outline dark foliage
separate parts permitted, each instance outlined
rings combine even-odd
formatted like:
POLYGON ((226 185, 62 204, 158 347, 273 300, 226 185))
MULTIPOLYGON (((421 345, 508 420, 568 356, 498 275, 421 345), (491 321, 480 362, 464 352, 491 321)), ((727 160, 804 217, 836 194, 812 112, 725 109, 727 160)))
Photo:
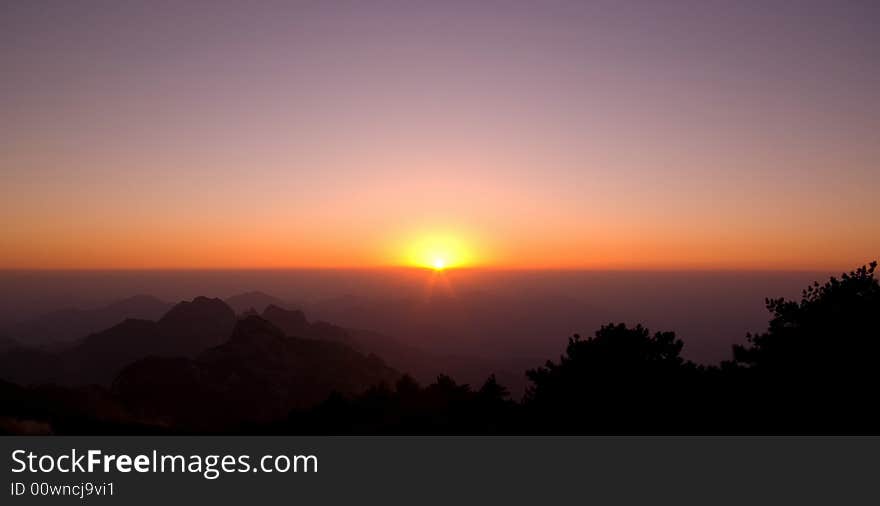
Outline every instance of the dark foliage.
POLYGON ((880 422, 873 401, 880 383, 880 286, 874 274, 878 263, 874 262, 837 278, 832 278, 823 285, 816 283, 803 291, 801 300, 767 299, 766 306, 772 317, 766 332, 748 336, 748 345, 734 347, 734 366, 739 369, 740 382, 749 395, 752 410, 762 412, 763 418, 760 424, 773 427, 779 431, 832 431, 879 432, 880 422))
POLYGON ((823 285, 816 283, 804 290, 800 302, 781 299, 766 299, 766 307, 772 315, 767 332, 748 336, 749 346, 734 346, 734 359, 738 364, 768 373, 787 376, 796 375, 802 381, 813 377, 824 382, 856 377, 875 378, 880 375, 876 362, 880 348, 880 287, 874 276, 877 263, 873 262, 839 278, 832 278, 823 285))
POLYGON ((601 327, 592 338, 582 339, 578 334, 569 339, 566 351, 557 364, 548 360, 545 366, 525 372, 533 385, 527 392, 525 402, 532 423, 543 429, 560 429, 571 432, 587 431, 616 432, 630 432, 641 427, 650 427, 663 432, 675 429, 668 426, 665 411, 682 409, 684 396, 691 382, 697 381, 697 366, 680 358, 683 343, 671 332, 658 332, 651 335, 649 330, 639 325, 631 329, 623 324, 610 324, 601 327))
POLYGON ((449 376, 441 376, 432 384, 422 388, 411 376, 405 375, 399 379, 393 389, 384 384, 372 388, 359 396, 347 397, 336 394, 312 409, 293 411, 287 421, 274 427, 275 431, 289 433, 322 434, 437 434, 481 434, 513 431, 518 405, 509 399, 508 391, 497 382, 493 374, 476 392, 467 384, 458 384, 449 376))

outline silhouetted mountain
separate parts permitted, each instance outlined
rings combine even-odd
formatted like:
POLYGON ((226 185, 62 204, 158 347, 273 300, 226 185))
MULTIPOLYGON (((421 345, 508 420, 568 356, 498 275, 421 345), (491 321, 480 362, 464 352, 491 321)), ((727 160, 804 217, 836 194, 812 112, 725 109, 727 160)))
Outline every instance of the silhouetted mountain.
POLYGON ((170 355, 190 355, 201 351, 209 347, 218 345, 227 339, 235 325, 236 317, 232 309, 220 299, 203 297, 197 297, 191 301, 178 303, 157 322, 162 334, 167 342, 161 354, 170 355))
POLYGON ((12 349, 0 355, 0 377, 23 384, 38 383, 54 383, 66 385, 109 384, 123 367, 133 361, 148 356, 190 356, 226 340, 234 327, 235 317, 231 309, 218 299, 199 297, 190 302, 182 302, 176 305, 158 321, 128 319, 103 331, 89 335, 63 351, 57 352, 29 349, 12 349))
POLYGON ((65 379, 59 383, 70 384, 108 384, 127 363, 147 355, 163 353, 166 349, 163 337, 157 324, 153 321, 129 319, 104 331, 88 336, 77 345, 61 354, 63 364, 61 368, 65 379))
POLYGON ((351 345, 353 341, 347 330, 329 323, 320 321, 312 323, 308 322, 304 313, 298 310, 287 310, 274 305, 269 305, 262 314, 262 318, 272 323, 288 336, 341 342, 351 345))
POLYGON ((285 308, 289 307, 285 302, 278 298, 259 291, 253 291, 231 296, 225 300, 226 304, 230 306, 236 313, 240 315, 249 310, 253 310, 261 314, 268 306, 275 306, 281 308, 285 308))
POLYGON ((49 344, 69 342, 89 334, 100 331, 129 318, 135 319, 156 320, 169 310, 170 304, 148 295, 138 295, 112 303, 105 307, 94 309, 68 309, 51 312, 21 323, 11 325, 5 330, 7 335, 16 339, 22 344, 31 347, 49 344))
MULTIPOLYGON (((9 324, 64 307, 98 307, 95 301, 112 300, 120 294, 151 293, 175 302, 197 293, 226 296, 254 289, 286 301, 281 307, 303 310, 311 321, 324 320, 345 328, 367 329, 399 339, 403 343, 439 355, 479 356, 491 359, 531 360, 529 367, 559 352, 560 340, 576 332, 589 333, 608 321, 640 322, 652 328, 673 329, 684 342, 683 357, 702 363, 717 364, 728 358, 731 344, 744 344, 746 332, 764 329, 767 320, 761 302, 766 295, 793 297, 812 280, 826 278, 831 272, 757 271, 718 272, 502 271, 455 269, 436 275, 417 269, 236 271, 95 272, 66 275, 46 271, 21 274, 0 271, 0 334, 17 337, 5 331, 9 324), (435 279, 433 294, 445 294, 437 287, 447 280, 460 304, 432 296, 429 281, 435 279), (355 294, 347 300, 335 297, 346 293, 355 294)), ((76 335, 77 339, 120 322, 121 318, 76 335)), ((482 373, 473 384, 486 378, 482 373)))
POLYGON ((375 356, 366 356, 339 342, 288 337, 277 327, 260 317, 250 316, 239 321, 230 339, 222 345, 206 350, 194 359, 176 358, 149 358, 134 363, 125 369, 113 382, 113 391, 134 411, 147 420, 207 429, 226 427, 245 421, 266 421, 279 418, 295 407, 308 407, 324 399, 333 391, 352 395, 378 383, 393 383, 400 375, 375 356))
POLYGON ((281 308, 275 305, 268 305, 262 313, 263 318, 272 323, 288 335, 304 337, 311 332, 310 325, 304 313, 299 310, 290 310, 281 308))

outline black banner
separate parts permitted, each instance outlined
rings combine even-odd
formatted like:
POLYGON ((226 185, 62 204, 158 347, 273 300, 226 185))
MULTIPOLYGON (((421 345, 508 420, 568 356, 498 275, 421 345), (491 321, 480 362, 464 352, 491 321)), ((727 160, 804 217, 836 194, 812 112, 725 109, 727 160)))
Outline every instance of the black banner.
POLYGON ((701 504, 732 502, 743 504, 844 504, 877 500, 880 438, 750 438, 672 437, 664 438, 442 437, 60 437, 0 437, 5 488, 3 504, 54 504, 91 503, 135 505, 205 501, 213 505, 258 503, 313 503, 420 504, 426 502, 456 504, 544 504, 557 502, 643 504, 649 501, 701 504))

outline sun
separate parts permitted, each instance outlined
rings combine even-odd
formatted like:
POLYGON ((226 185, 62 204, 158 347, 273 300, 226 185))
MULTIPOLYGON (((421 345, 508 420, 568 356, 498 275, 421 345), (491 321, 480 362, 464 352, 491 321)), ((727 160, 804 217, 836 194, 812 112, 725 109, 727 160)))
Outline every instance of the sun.
POLYGON ((470 249, 466 247, 463 241, 457 237, 445 234, 434 234, 423 236, 409 242, 404 257, 404 263, 413 266, 439 271, 466 266, 472 264, 473 256, 470 249))

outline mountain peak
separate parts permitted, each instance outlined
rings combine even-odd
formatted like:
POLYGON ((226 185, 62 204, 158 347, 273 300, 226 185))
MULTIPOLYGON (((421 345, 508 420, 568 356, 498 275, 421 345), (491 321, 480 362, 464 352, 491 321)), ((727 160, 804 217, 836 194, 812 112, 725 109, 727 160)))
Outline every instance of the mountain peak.
POLYGON ((197 297, 191 301, 180 302, 161 318, 158 323, 164 335, 174 340, 180 351, 186 353, 194 353, 206 348, 220 344, 228 338, 236 322, 236 316, 232 309, 224 302, 217 298, 197 297))
POLYGON ((232 333, 231 341, 238 341, 260 339, 286 339, 283 331, 262 317, 254 315, 250 315, 238 320, 232 333))
POLYGON ((210 298, 202 296, 198 296, 191 301, 183 301, 176 304, 159 320, 160 323, 186 319, 206 319, 212 317, 230 318, 234 319, 235 316, 232 310, 225 302, 218 298, 210 298))
POLYGON ((286 307, 286 303, 278 298, 263 292, 255 291, 251 291, 228 297, 225 302, 237 313, 240 314, 250 309, 254 309, 259 313, 269 306, 272 305, 279 307, 286 307))

